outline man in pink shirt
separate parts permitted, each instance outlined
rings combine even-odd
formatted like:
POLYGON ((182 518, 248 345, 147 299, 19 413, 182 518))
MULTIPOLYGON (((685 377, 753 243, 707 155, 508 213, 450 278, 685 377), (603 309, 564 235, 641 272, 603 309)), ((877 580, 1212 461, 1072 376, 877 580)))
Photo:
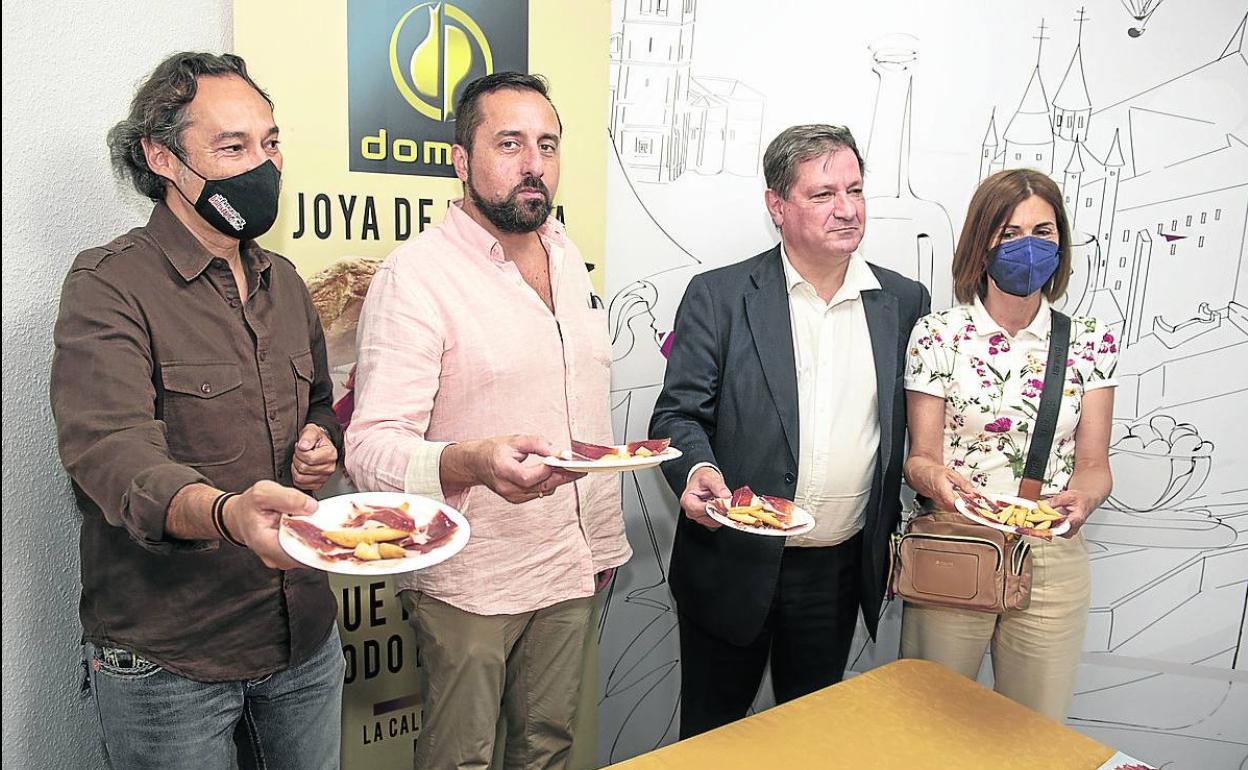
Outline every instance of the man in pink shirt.
POLYGON ((445 563, 398 579, 400 596, 416 630, 424 668, 424 724, 417 745, 416 766, 427 770, 489 766, 500 710, 507 718, 505 769, 566 767, 594 593, 632 553, 625 538, 618 482, 613 476, 572 474, 543 465, 539 460, 576 440, 611 444, 609 397, 611 355, 605 309, 596 307, 583 257, 550 213, 559 178, 560 121, 541 78, 519 73, 496 73, 466 85, 457 108, 453 163, 466 195, 450 207, 443 222, 395 249, 375 275, 360 317, 354 413, 346 439, 346 468, 361 490, 400 490, 445 500, 468 516, 473 532, 466 549, 445 563))

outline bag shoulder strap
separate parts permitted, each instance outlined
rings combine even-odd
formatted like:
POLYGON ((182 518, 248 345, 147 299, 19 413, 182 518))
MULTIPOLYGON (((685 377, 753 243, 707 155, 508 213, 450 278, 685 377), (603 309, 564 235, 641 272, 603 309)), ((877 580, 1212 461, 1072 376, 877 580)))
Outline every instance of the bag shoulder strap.
POLYGON ((1060 409, 1065 378, 1071 324, 1070 317, 1058 311, 1050 309, 1051 320, 1048 357, 1043 388, 1037 417, 1019 490, 1019 497, 1035 500, 1041 496, 1043 479, 1050 455, 1060 409))

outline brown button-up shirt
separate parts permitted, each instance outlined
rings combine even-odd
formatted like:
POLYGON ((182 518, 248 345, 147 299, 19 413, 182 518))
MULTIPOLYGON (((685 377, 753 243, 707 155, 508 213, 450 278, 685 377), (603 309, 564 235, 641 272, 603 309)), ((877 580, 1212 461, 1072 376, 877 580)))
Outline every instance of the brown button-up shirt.
POLYGON ((336 606, 323 572, 270 570, 250 551, 217 541, 180 541, 165 533, 165 518, 171 500, 184 485, 201 482, 229 491, 242 491, 261 479, 292 484, 290 467, 298 434, 307 422, 323 426, 341 453, 341 430, 335 417, 322 328, 304 284, 291 262, 248 241, 241 250, 250 288, 243 299, 226 261, 211 256, 164 204, 157 204, 147 225, 78 255, 64 283, 56 334, 50 393, 62 460, 69 473, 83 518, 80 541, 82 581, 80 612, 85 640, 128 649, 176 673, 202 682, 253 679, 305 661, 325 639, 336 619, 336 606))

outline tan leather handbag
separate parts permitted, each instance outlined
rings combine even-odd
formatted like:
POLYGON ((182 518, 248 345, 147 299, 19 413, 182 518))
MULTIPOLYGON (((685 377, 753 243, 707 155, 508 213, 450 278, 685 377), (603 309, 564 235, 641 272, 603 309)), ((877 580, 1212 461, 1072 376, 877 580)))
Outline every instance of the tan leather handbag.
POLYGON ((955 608, 997 613, 1028 608, 1030 598, 1031 574, 1030 545, 1016 536, 974 523, 956 513, 922 513, 910 521, 904 534, 893 534, 892 562, 892 593, 918 606, 955 608))
MULTIPOLYGON (((907 522, 902 533, 893 535, 890 553, 889 593, 919 606, 952 608, 997 613, 1029 607, 1031 580, 1031 546, 1017 536, 970 521, 956 512, 921 512, 907 522)), ((1066 367, 1070 319, 1057 311, 1051 311, 1050 348, 1040 406, 1018 495, 1032 500, 1039 498, 1056 425, 1066 367)))

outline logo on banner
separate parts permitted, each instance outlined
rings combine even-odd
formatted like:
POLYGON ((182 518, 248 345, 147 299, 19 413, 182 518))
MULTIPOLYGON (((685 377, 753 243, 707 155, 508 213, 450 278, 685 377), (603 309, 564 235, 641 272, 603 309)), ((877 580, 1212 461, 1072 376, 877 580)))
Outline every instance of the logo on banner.
POLYGON ((348 78, 350 171, 454 177, 449 150, 454 141, 455 103, 465 85, 478 77, 504 70, 527 71, 528 0, 464 0, 414 3, 377 2, 373 0, 348 0, 348 78))
POLYGON ((448 121, 453 115, 455 93, 473 68, 474 60, 479 59, 486 75, 494 73, 492 52, 487 38, 474 19, 457 6, 450 3, 427 3, 411 9, 400 18, 391 35, 389 49, 390 70, 396 86, 407 102, 421 114, 433 120, 448 121), (426 35, 410 55, 398 45, 404 27, 414 16, 426 29, 426 35))

